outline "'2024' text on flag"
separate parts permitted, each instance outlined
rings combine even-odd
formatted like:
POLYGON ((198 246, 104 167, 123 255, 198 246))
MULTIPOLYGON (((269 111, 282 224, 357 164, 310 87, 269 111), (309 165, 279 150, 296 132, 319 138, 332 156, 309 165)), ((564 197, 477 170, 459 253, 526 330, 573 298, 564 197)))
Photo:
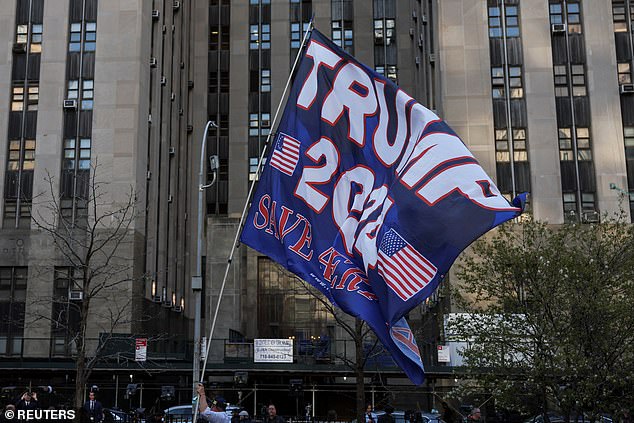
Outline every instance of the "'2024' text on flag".
POLYGON ((241 241, 268 256, 320 290, 330 301, 345 311, 366 321, 397 363, 414 383, 420 384, 424 379, 422 360, 412 332, 403 316, 433 293, 460 252, 482 234, 499 224, 519 215, 523 206, 523 197, 518 197, 512 205, 504 198, 473 156, 447 124, 384 77, 355 60, 314 29, 300 62, 277 133, 242 232, 241 241))

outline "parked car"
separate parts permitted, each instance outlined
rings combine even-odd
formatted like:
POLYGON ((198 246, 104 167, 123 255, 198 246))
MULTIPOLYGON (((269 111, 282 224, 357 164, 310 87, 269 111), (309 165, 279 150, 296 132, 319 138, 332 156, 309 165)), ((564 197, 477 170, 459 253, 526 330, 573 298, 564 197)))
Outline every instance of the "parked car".
MULTIPOLYGON (((407 412, 400 410, 395 410, 392 414, 396 423, 411 423, 418 412, 423 423, 445 423, 442 419, 440 414, 434 413, 424 412, 420 412, 414 411, 412 417, 407 412)), ((381 410, 374 412, 375 416, 376 414, 377 422, 379 417, 385 414, 385 411, 381 410)))
MULTIPOLYGON (((553 412, 549 412, 545 414, 549 417, 545 419, 543 414, 532 417, 525 421, 525 423, 564 423, 566 419, 562 416, 553 412)), ((572 415, 569 421, 571 423, 590 423, 590 420, 588 416, 580 415, 576 416, 572 415)), ((601 415, 599 419, 595 419, 595 423, 613 423, 612 418, 608 415, 601 415)))
MULTIPOLYGON (((170 423, 184 423, 191 422, 192 418, 193 410, 192 405, 180 405, 178 406, 174 406, 164 410, 165 416, 163 421, 170 423)), ((228 416, 232 417, 234 410, 240 411, 240 407, 232 405, 228 405, 225 411, 228 416)))
POLYGON ((105 423, 127 423, 129 420, 129 415, 121 410, 115 409, 103 408, 104 420, 105 423))

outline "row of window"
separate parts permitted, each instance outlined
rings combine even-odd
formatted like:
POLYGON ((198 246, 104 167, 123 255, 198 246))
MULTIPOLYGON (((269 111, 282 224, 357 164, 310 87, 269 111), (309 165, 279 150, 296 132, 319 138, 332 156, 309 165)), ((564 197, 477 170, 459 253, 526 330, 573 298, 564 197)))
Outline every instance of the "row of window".
POLYGON ((568 35, 563 38, 559 35, 552 33, 553 74, 556 98, 563 100, 566 107, 557 107, 557 115, 559 124, 558 133, 558 141, 564 213, 564 219, 571 221, 594 221, 596 213, 596 183, 592 156, 589 108, 587 96, 587 82, 585 64, 585 55, 576 55, 574 46, 583 45, 583 27, 580 0, 550 0, 549 11, 551 24, 566 24, 568 35), (569 113, 571 126, 565 124, 569 113))
POLYGON ((514 48, 520 36, 519 19, 519 6, 515 4, 508 4, 502 2, 488 8, 488 25, 491 50, 491 88, 493 107, 501 112, 494 113, 494 117, 497 185, 501 192, 509 199, 519 192, 530 191, 530 170, 527 143, 527 132, 524 120, 519 118, 525 108, 522 62, 521 50, 514 52, 514 48))

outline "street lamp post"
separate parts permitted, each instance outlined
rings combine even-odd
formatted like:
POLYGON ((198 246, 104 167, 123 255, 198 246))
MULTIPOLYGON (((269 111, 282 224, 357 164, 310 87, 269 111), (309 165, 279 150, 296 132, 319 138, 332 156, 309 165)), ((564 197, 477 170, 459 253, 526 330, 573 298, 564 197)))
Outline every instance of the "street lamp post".
POLYGON ((210 161, 214 177, 211 183, 205 185, 203 182, 205 177, 205 156, 207 135, 210 127, 219 128, 214 121, 208 121, 203 132, 201 143, 200 162, 200 166, 198 178, 198 205, 197 238, 196 265, 195 273, 192 276, 192 289, 194 293, 194 304, 195 308, 194 321, 194 340, 193 363, 193 377, 192 381, 193 385, 194 397, 196 394, 196 386, 200 376, 201 346, 201 305, 202 283, 202 255, 203 233, 203 196, 205 188, 209 187, 215 183, 216 179, 216 171, 218 164, 217 158, 213 157, 210 161))

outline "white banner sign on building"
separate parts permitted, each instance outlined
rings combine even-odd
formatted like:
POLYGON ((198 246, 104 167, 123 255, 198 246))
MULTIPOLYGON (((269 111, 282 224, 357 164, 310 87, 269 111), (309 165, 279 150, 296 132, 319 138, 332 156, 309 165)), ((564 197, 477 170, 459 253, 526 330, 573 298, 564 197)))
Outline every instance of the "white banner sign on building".
POLYGON ((138 338, 136 339, 135 348, 135 361, 140 362, 146 361, 147 355, 147 338, 138 338))
POLYGON ((438 351, 438 362, 441 363, 448 363, 451 361, 450 346, 438 345, 437 349, 438 351))
POLYGON ((254 339, 254 363, 293 363, 293 339, 254 339))

